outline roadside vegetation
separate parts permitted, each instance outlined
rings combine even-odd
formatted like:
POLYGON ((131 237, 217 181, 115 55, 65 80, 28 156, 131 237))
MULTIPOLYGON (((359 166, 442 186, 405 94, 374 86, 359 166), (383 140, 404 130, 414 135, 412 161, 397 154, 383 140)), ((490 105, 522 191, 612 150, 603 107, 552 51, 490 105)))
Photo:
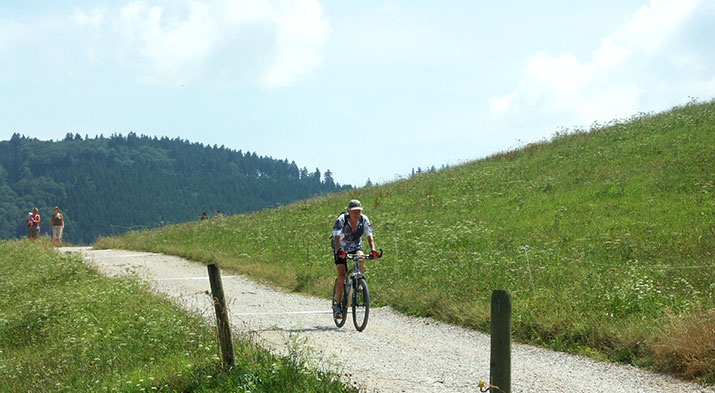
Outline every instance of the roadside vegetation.
POLYGON ((275 356, 260 348, 246 337, 237 337, 235 343, 238 366, 227 372, 222 371, 218 347, 211 327, 200 317, 192 315, 163 298, 156 296, 138 279, 129 277, 114 279, 104 277, 87 267, 78 255, 64 255, 25 240, 19 241, 0 241, 0 269, 3 278, 0 287, 0 392, 351 392, 355 390, 340 383, 335 374, 321 372, 309 366, 304 352, 296 345, 286 357, 275 356))
POLYGON ((583 130, 562 131, 549 140, 459 166, 386 184, 308 200, 272 210, 165 227, 154 231, 130 232, 119 238, 101 238, 94 247, 135 249, 173 254, 204 262, 219 262, 221 266, 288 289, 329 298, 335 274, 328 237, 334 220, 352 198, 360 199, 372 222, 378 243, 386 257, 367 266, 373 303, 389 305, 407 314, 430 317, 484 331, 489 330, 490 290, 510 289, 514 301, 513 332, 515 339, 563 351, 638 365, 711 384, 715 382, 715 103, 690 103, 661 114, 644 114, 583 130))

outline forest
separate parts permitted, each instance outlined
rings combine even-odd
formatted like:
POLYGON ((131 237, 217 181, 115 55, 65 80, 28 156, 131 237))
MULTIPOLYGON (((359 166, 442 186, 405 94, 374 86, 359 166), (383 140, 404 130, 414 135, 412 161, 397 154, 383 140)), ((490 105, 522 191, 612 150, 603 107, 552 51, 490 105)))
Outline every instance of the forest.
POLYGON ((313 173, 295 163, 220 146, 208 146, 176 138, 139 136, 131 131, 128 135, 114 134, 109 137, 100 135, 93 138, 69 133, 62 141, 43 141, 15 133, 9 141, 0 141, 0 239, 16 238, 27 235, 26 219, 29 211, 37 207, 42 218, 41 233, 47 235, 53 207, 58 205, 65 217, 64 239, 74 244, 89 244, 99 236, 119 234, 134 229, 151 228, 199 219, 203 211, 213 218, 218 209, 224 214, 246 213, 287 204, 295 201, 349 189, 353 186, 336 184, 329 169, 323 175, 317 167, 313 173))

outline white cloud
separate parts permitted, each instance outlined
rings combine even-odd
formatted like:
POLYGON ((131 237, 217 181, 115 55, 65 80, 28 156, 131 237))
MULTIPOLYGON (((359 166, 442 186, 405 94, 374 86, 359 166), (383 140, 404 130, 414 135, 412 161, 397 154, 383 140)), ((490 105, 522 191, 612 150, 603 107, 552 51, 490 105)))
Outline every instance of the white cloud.
POLYGON ((76 24, 80 26, 86 26, 95 28, 99 28, 102 24, 104 16, 103 10, 96 8, 90 10, 86 12, 84 10, 78 8, 74 11, 73 19, 76 24))
POLYGON ((271 20, 276 28, 276 50, 274 66, 265 75, 264 80, 270 87, 279 87, 292 82, 296 75, 318 67, 322 64, 322 56, 321 49, 325 43, 328 32, 328 24, 321 17, 321 7, 317 2, 310 0, 302 0, 289 3, 284 9, 279 9, 271 16, 271 20))
POLYGON ((593 56, 594 63, 603 65, 604 66, 615 66, 625 60, 627 56, 631 54, 631 50, 624 46, 616 44, 611 37, 607 37, 601 40, 601 47, 600 47, 594 51, 593 56))
POLYGON ((201 71, 201 65, 209 59, 214 43, 221 38, 205 4, 193 3, 188 5, 188 14, 185 19, 173 19, 167 16, 163 7, 148 5, 142 2, 133 2, 121 8, 115 27, 123 39, 119 53, 124 61, 137 64, 147 72, 150 79, 171 84, 180 84, 197 76, 201 71))
POLYGON ((713 34, 711 23, 713 13, 704 0, 652 0, 642 7, 602 40, 599 47, 592 52, 592 56, 584 62, 569 54, 557 56, 539 53, 531 57, 515 89, 506 94, 490 98, 488 104, 495 121, 502 125, 518 119, 534 119, 541 126, 553 127, 557 121, 562 125, 589 124, 594 121, 605 121, 655 107, 662 109, 687 100, 689 95, 706 94, 700 99, 709 99, 715 93, 710 82, 715 76, 715 65, 709 49, 709 36, 694 39, 687 31, 703 29, 713 34), (710 18, 701 17, 709 12, 710 18))
POLYGON ((34 80, 43 79, 61 79, 73 74, 77 68, 77 59, 83 53, 77 49, 77 44, 83 37, 77 34, 77 22, 73 17, 49 15, 43 15, 24 19, 0 19, 0 79, 11 80, 20 80, 28 75, 34 80))
POLYGON ((300 76, 322 64, 322 48, 327 38, 328 24, 316 0, 287 1, 249 0, 217 0, 204 2, 192 1, 185 3, 185 10, 170 9, 138 1, 129 3, 120 9, 115 27, 122 40, 120 53, 123 60, 146 71, 150 80, 177 85, 195 79, 212 79, 218 77, 226 79, 245 78, 259 80, 271 89, 291 84, 300 76))
POLYGON ((497 96, 490 98, 488 102, 490 110, 493 113, 500 116, 507 113, 511 107, 516 95, 515 93, 510 93, 501 97, 497 96))
POLYGON ((618 29, 611 35, 612 39, 627 46, 635 47, 648 54, 655 54, 670 41, 683 26, 694 14, 702 1, 696 0, 651 0, 650 4, 643 6, 618 29))
POLYGON ((54 60, 45 64, 33 63, 37 67, 47 67, 47 73, 64 72, 59 70, 77 70, 83 60, 85 66, 107 65, 132 70, 139 80, 170 85, 190 83, 238 84, 255 83, 272 89, 286 86, 321 66, 324 46, 327 39, 329 24, 317 0, 187 0, 175 1, 153 0, 131 0, 120 5, 107 5, 74 9, 67 14, 45 14, 18 21, 0 19, 0 55, 10 61, 23 49, 54 60))
POLYGON ((12 20, 4 19, 0 19, 0 55, 2 55, 4 51, 8 51, 12 48, 22 45, 22 41, 25 40, 31 30, 28 25, 12 20))

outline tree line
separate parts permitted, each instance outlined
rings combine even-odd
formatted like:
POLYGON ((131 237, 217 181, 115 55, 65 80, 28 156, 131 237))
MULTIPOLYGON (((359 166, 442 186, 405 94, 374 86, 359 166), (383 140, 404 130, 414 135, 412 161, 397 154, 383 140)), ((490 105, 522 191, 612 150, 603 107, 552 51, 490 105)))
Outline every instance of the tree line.
POLYGON ((127 135, 114 134, 109 137, 99 136, 91 138, 69 133, 62 141, 42 141, 15 133, 9 141, 0 141, 0 238, 6 239, 27 235, 25 220, 32 207, 38 207, 43 219, 41 232, 46 233, 53 206, 59 206, 65 216, 65 240, 85 244, 93 242, 97 236, 119 234, 131 229, 148 228, 198 219, 203 211, 210 213, 220 209, 223 214, 245 213, 286 204, 315 196, 353 188, 335 182, 329 169, 323 175, 317 167, 313 173, 291 162, 215 145, 209 146, 176 138, 139 136, 132 132, 127 135))

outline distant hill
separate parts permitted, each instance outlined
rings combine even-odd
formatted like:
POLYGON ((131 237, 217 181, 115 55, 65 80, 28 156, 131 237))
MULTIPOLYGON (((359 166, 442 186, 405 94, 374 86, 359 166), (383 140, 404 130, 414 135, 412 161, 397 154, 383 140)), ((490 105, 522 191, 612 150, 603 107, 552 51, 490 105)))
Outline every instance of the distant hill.
POLYGON ((179 139, 148 137, 129 133, 126 137, 116 134, 109 137, 84 138, 69 133, 63 141, 43 141, 14 134, 10 141, 0 141, 0 238, 12 238, 26 235, 25 219, 29 210, 37 206, 43 219, 41 233, 47 233, 52 207, 58 205, 66 216, 65 239, 75 243, 90 243, 99 235, 120 234, 130 229, 151 228, 166 224, 197 220, 204 210, 211 218, 217 209, 226 214, 244 213, 285 204, 310 197, 352 188, 335 183, 329 170, 322 177, 320 171, 309 172, 306 168, 299 169, 295 163, 215 146, 208 146, 179 139))

